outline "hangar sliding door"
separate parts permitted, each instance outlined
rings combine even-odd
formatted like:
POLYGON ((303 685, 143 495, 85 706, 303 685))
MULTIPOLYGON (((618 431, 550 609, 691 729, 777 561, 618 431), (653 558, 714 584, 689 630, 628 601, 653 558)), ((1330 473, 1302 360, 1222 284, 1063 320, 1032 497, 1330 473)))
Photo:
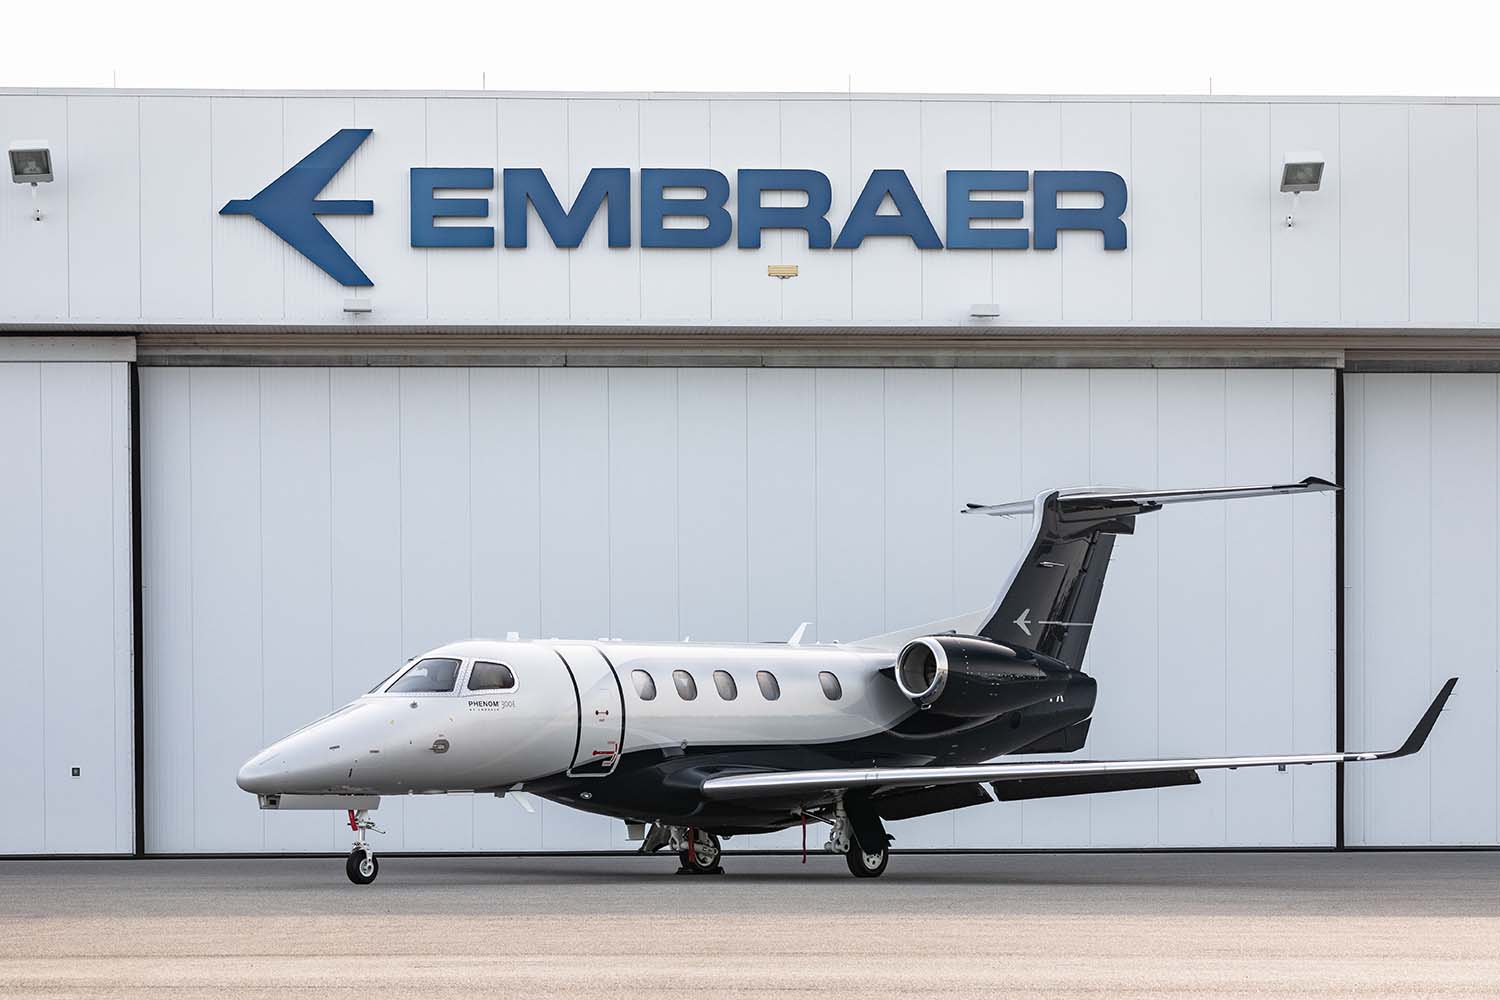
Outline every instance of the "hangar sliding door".
MULTIPOLYGON (((0 341, 0 652, 0 761, 0 854, 130 853, 134 847, 133 674, 129 373, 127 363, 100 361, 7 361, 2 355, 23 350, 0 341)), ((43 356, 128 353, 130 346, 70 348, 64 338, 53 338, 27 353, 43 356)))
POLYGON ((1447 676, 1460 681, 1423 754, 1373 767, 1347 769, 1346 840, 1349 845, 1494 845, 1500 842, 1500 758, 1497 665, 1500 661, 1500 581, 1495 577, 1500 560, 1500 443, 1497 374, 1352 374, 1346 377, 1346 705, 1349 747, 1394 745, 1447 676))
MULTIPOLYGON (((959 506, 1085 483, 1195 486, 1333 475, 1335 386, 1330 370, 990 370, 550 368, 146 368, 142 371, 148 842, 152 851, 338 850, 349 840, 335 816, 261 812, 234 784, 235 769, 262 745, 365 690, 405 658, 445 641, 474 635, 781 640, 807 619, 817 640, 848 640, 989 605, 1022 546, 1026 521, 958 517, 959 506)), ((1101 685, 1089 756, 1319 751, 1334 741, 1334 503, 1322 496, 1187 506, 1140 519, 1138 533, 1118 544, 1087 666, 1101 685)), ((1207 772, 1201 787, 989 806, 895 824, 898 847, 1329 845, 1334 839, 1332 770, 1207 772)), ((383 850, 555 850, 625 848, 622 824, 546 804, 529 814, 513 798, 453 797, 390 799, 380 812, 383 850)), ((734 845, 795 846, 795 831, 734 845)))

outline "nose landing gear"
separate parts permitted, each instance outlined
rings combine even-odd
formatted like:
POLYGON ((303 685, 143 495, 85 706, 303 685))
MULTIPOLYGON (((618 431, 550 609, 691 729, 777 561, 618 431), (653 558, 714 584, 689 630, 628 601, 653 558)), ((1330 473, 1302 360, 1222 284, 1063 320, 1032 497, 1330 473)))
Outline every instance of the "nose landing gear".
POLYGON ((379 869, 378 859, 365 841, 365 830, 372 830, 383 833, 368 816, 367 810, 348 810, 349 827, 355 832, 356 838, 354 845, 346 862, 346 874, 350 881, 359 885, 368 885, 376 879, 379 869))

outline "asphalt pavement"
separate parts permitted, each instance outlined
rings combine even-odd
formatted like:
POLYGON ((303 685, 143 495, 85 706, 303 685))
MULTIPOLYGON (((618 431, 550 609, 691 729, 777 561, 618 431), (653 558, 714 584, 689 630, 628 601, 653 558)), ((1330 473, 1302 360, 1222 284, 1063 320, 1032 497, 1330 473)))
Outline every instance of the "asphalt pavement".
POLYGON ((383 858, 378 881, 364 888, 346 882, 342 859, 0 861, 0 997, 446 997, 475 994, 535 997, 1012 996, 1184 997, 1345 996, 1355 997, 1500 996, 1500 852, 1095 854, 894 854, 882 879, 853 880, 839 857, 726 855, 722 877, 679 876, 670 857, 383 858))

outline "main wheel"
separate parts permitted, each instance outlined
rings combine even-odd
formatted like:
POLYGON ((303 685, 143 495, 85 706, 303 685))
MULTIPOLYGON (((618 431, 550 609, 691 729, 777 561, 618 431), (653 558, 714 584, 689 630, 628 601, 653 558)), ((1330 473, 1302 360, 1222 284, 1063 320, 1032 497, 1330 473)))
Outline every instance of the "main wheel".
POLYGON ((372 854, 357 848, 350 853, 346 863, 346 873, 351 882, 360 885, 366 885, 371 883, 377 878, 379 867, 378 859, 372 854))
POLYGON ((691 832, 692 840, 692 850, 685 849, 679 852, 679 858, 683 868, 698 874, 707 874, 718 870, 721 853, 720 841, 716 835, 702 830, 696 830, 691 832))
POLYGON ((889 849, 887 845, 882 845, 874 852, 865 851, 856 843, 851 843, 846 859, 851 874, 858 878, 877 878, 885 871, 889 858, 889 849))

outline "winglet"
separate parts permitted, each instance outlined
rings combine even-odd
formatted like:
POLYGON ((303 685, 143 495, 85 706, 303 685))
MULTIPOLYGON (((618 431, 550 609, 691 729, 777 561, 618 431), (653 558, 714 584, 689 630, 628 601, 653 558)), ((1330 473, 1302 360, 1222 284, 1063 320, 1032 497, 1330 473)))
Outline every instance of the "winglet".
POLYGON ((799 646, 811 622, 802 622, 788 639, 786 644, 790 646, 799 646))
POLYGON ((1457 682, 1457 677, 1447 680, 1430 705, 1400 748, 1386 755, 1390 758, 1402 757, 1416 753, 1423 747, 1457 682))

